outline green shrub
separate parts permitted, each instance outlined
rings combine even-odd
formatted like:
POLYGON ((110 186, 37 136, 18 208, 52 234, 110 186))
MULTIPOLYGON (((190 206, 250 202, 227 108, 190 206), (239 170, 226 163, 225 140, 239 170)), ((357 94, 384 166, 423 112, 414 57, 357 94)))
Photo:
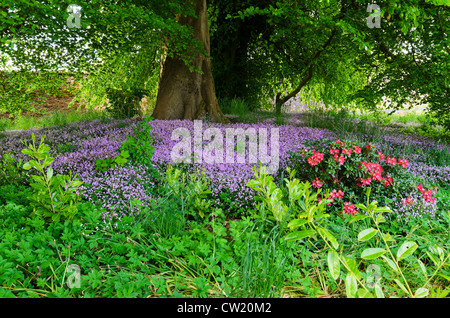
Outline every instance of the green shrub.
POLYGON ((140 114, 140 102, 143 97, 149 93, 145 90, 139 90, 137 89, 126 91, 119 89, 107 89, 106 93, 109 100, 109 104, 106 108, 107 112, 114 118, 131 118, 140 114))
POLYGON ((22 168, 23 160, 17 161, 14 156, 10 153, 5 153, 0 161, 0 185, 12 184, 16 186, 26 183, 27 178, 27 174, 22 168))
POLYGON ((44 135, 41 139, 40 145, 36 149, 35 136, 36 135, 32 134, 32 143, 27 143, 26 139, 22 141, 26 148, 21 151, 33 159, 23 165, 23 169, 27 170, 34 169, 38 171, 38 175, 31 176, 35 182, 30 184, 34 190, 33 194, 28 198, 35 214, 45 219, 50 219, 53 221, 58 221, 67 219, 70 220, 74 218, 77 212, 77 204, 82 200, 78 191, 83 182, 77 180, 76 176, 66 175, 60 175, 54 176, 53 169, 49 167, 53 160, 49 155, 49 149, 48 145, 44 144, 44 135))

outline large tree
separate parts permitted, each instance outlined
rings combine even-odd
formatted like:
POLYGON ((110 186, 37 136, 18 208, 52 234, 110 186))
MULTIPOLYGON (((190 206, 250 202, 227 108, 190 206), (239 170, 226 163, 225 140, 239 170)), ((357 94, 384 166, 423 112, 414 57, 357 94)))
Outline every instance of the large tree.
POLYGON ((215 87, 212 72, 210 56, 210 40, 208 18, 207 4, 206 0, 195 0, 195 16, 180 16, 178 21, 181 25, 189 27, 193 30, 193 38, 202 44, 204 53, 196 53, 188 65, 175 54, 174 56, 167 56, 162 66, 157 101, 152 117, 159 119, 190 119, 199 118, 207 112, 214 121, 224 121, 224 117, 219 107, 215 91, 215 87))

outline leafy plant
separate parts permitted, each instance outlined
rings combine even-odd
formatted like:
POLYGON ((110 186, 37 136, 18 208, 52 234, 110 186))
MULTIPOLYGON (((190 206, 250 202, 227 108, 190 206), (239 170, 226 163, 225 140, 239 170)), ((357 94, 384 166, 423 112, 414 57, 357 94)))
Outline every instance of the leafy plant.
POLYGON ((22 141, 26 148, 21 151, 33 159, 27 162, 23 165, 23 169, 27 170, 36 169, 39 175, 32 175, 34 182, 29 185, 35 190, 29 198, 35 214, 45 219, 50 219, 57 222, 62 219, 66 219, 70 220, 74 218, 77 212, 77 205, 80 201, 79 188, 84 182, 77 180, 77 176, 67 175, 60 175, 54 176, 54 171, 50 166, 54 159, 49 156, 49 146, 44 143, 45 136, 41 136, 41 142, 37 148, 34 134, 32 134, 32 143, 27 143, 26 139, 22 141))
POLYGON ((10 153, 5 153, 0 161, 0 185, 14 184, 14 185, 18 186, 25 183, 27 177, 26 173, 22 170, 23 160, 16 160, 14 156, 10 153))
POLYGON ((154 168, 151 160, 154 152, 153 140, 151 136, 151 132, 152 128, 149 123, 153 118, 149 116, 145 116, 141 122, 135 127, 133 127, 133 135, 127 137, 127 141, 123 142, 120 149, 128 152, 130 160, 136 164, 140 164, 148 166, 151 169, 155 176, 159 177, 158 171, 154 168))
POLYGON ((129 152, 125 150, 122 150, 121 153, 114 158, 101 159, 97 159, 95 163, 97 169, 104 172, 111 168, 111 169, 115 169, 117 165, 118 166, 123 166, 127 163, 130 156, 129 152))
POLYGON ((107 112, 114 118, 131 118, 135 116, 140 114, 139 103, 144 96, 149 93, 145 90, 141 90, 135 89, 131 90, 113 89, 107 89, 106 93, 109 100, 109 104, 106 108, 107 112))

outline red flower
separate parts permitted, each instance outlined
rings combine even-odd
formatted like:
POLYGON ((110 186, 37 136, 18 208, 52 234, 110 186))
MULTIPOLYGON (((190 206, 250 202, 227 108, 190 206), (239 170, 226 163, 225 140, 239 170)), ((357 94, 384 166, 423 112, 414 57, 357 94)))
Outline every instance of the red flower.
POLYGON ((342 154, 345 155, 351 155, 352 151, 352 149, 348 149, 344 148, 342 151, 342 154))
POLYGON ((316 176, 316 180, 313 181, 312 184, 314 188, 319 188, 323 186, 323 184, 316 176))
POLYGON ((360 154, 362 149, 355 145, 354 144, 353 150, 356 154, 360 154))
POLYGON ((385 154, 384 154, 380 152, 378 152, 378 154, 381 162, 382 161, 385 159, 385 154))
POLYGON ((313 150, 313 156, 309 157, 307 160, 309 164, 313 167, 321 162, 324 158, 324 154, 316 151, 317 150, 313 150))
POLYGON ((399 159, 398 161, 398 165, 403 166, 401 167, 407 168, 409 163, 407 159, 399 159))
POLYGON ((344 203, 344 208, 343 213, 346 214, 352 214, 350 215, 355 216, 359 213, 358 212, 356 209, 354 204, 351 204, 347 202, 344 203))
POLYGON ((396 165, 397 161, 396 158, 392 157, 393 158, 387 157, 386 159, 386 163, 394 165, 396 165))
POLYGON ((329 151, 331 155, 337 155, 339 153, 339 149, 333 148, 331 149, 329 150, 331 151, 329 151))
POLYGON ((359 178, 360 184, 359 186, 365 186, 370 185, 370 184, 372 180, 370 177, 367 179, 359 178))

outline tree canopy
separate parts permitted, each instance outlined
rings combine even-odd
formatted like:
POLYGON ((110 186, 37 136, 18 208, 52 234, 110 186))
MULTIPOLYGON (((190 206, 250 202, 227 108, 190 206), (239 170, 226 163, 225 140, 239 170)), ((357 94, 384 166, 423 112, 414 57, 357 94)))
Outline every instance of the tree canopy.
POLYGON ((70 7, 73 1, 4 0, 0 6, 0 23, 1 51, 10 57, 15 67, 24 70, 48 71, 62 69, 78 72, 84 71, 94 75, 89 78, 91 90, 98 89, 96 96, 107 86, 143 88, 156 85, 165 59, 172 56, 183 62, 191 72, 203 72, 193 61, 200 55, 210 57, 217 95, 221 98, 239 97, 250 100, 274 100, 277 112, 292 97, 300 95, 303 101, 316 100, 330 107, 349 106, 373 110, 388 100, 390 109, 398 109, 424 104, 445 126, 450 127, 449 97, 450 5, 448 0, 401 0, 378 1, 374 4, 361 0, 290 0, 278 1, 254 0, 236 1, 214 0, 208 1, 210 48, 193 36, 194 28, 187 23, 180 23, 180 17, 187 16, 196 19, 196 6, 203 0, 138 1, 134 0, 114 1, 93 0, 80 2, 77 7, 70 7))

